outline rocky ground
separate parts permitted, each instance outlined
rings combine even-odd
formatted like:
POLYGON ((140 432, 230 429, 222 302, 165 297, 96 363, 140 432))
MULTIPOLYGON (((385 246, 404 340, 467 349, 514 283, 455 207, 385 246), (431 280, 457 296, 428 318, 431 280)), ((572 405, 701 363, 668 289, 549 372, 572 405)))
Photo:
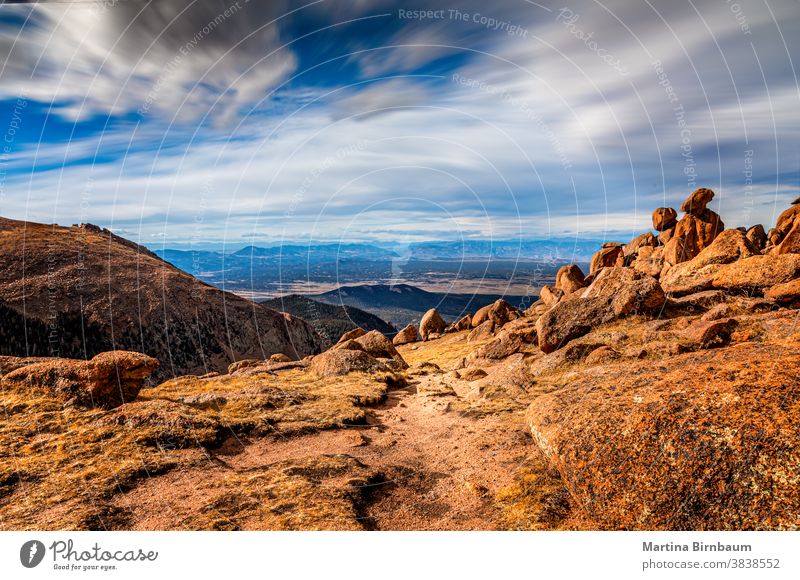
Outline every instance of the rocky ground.
POLYGON ((595 256, 587 276, 576 265, 561 268, 554 286, 542 288, 540 300, 522 313, 501 300, 449 325, 433 310, 389 340, 378 332, 350 331, 326 352, 297 361, 283 354, 232 363, 226 374, 188 375, 143 389, 158 362, 138 353, 107 353, 89 361, 0 358, 0 401, 5 419, 0 424, 0 525, 4 529, 522 529, 798 529, 800 525, 800 392, 800 333, 796 325, 800 295, 800 203, 783 212, 775 228, 724 229, 721 218, 707 207, 714 193, 702 188, 686 199, 681 220, 672 208, 658 208, 653 215, 654 230, 626 244, 607 244, 595 256))

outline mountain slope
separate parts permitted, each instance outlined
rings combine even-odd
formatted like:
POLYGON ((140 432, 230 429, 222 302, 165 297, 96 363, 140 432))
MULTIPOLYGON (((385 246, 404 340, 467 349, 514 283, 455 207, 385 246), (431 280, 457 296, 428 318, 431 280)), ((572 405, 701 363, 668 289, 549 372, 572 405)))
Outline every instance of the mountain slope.
POLYGON ((223 370, 231 361, 243 358, 261 358, 280 352, 293 357, 303 357, 321 349, 321 338, 303 321, 222 291, 196 279, 167 263, 145 248, 92 225, 65 227, 0 219, 0 353, 19 356, 34 355, 86 358, 107 350, 120 349, 141 351, 161 360, 160 377, 223 370))
POLYGON ((397 329, 380 318, 366 311, 349 306, 337 306, 316 301, 300 295, 290 295, 261 302, 260 303, 268 307, 281 312, 285 312, 302 319, 311 324, 327 345, 333 344, 346 332, 359 326, 366 331, 377 330, 383 334, 392 335, 396 333, 397 329))

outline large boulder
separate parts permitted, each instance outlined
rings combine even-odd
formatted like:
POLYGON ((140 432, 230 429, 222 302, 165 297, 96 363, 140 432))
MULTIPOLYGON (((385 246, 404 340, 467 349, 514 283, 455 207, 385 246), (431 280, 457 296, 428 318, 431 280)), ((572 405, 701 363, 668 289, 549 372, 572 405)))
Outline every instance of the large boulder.
POLYGON ((618 317, 641 312, 649 312, 659 309, 664 305, 666 298, 664 292, 656 279, 631 268, 618 267, 603 269, 588 288, 583 291, 582 297, 586 299, 601 298, 607 301, 612 312, 618 317))
POLYGON ((461 332, 459 331, 469 330, 471 327, 471 323, 472 317, 469 315, 465 315, 456 322, 449 325, 445 330, 446 333, 461 332))
POLYGON ((677 213, 673 208, 663 207, 655 209, 652 215, 652 221, 654 229, 660 232, 673 228, 677 222, 677 213))
POLYGON ((670 294, 677 295, 694 293, 711 288, 715 277, 720 270, 722 264, 727 264, 745 258, 760 254, 760 252, 740 230, 730 229, 724 231, 707 247, 691 260, 674 265, 664 272, 661 278, 661 283, 664 291, 670 294))
POLYGON ((760 224, 756 224, 747 230, 746 235, 747 239, 751 242, 752 245, 760 250, 763 250, 767 244, 768 238, 763 226, 760 224))
POLYGON ((639 361, 577 371, 563 388, 534 400, 527 417, 535 441, 560 473, 574 501, 598 529, 689 530, 796 529, 800 510, 800 423, 796 420, 800 411, 800 344, 749 343, 726 348, 679 355, 666 360, 639 361))
POLYGON ((373 330, 356 339, 355 342, 361 345, 366 353, 376 359, 383 358, 390 358, 400 363, 403 368, 408 368, 408 366, 403 358, 389 339, 377 330, 373 330))
POLYGON ((536 323, 536 330, 539 348, 546 353, 554 352, 572 340, 580 337, 588 333, 595 327, 615 319, 613 312, 608 306, 608 301, 603 298, 584 299, 574 295, 560 302, 554 307, 539 317, 536 323))
POLYGON ((586 286, 584 274, 580 267, 574 264, 570 264, 564 266, 559 269, 556 275, 555 288, 563 291, 566 296, 586 286))
POLYGON ((414 324, 409 324, 395 335, 392 341, 395 346, 397 346, 417 342, 419 332, 417 328, 414 324))
POLYGON ((790 281, 800 277, 800 254, 784 254, 782 255, 763 255, 751 256, 723 266, 717 273, 713 280, 713 287, 730 291, 736 291, 744 293, 759 293, 772 286, 790 281))
POLYGON ((311 362, 310 369, 316 375, 323 378, 344 375, 353 372, 372 373, 390 371, 389 367, 368 354, 362 350, 332 349, 321 354, 314 356, 311 362))
POLYGON ((496 329, 498 329, 510 321, 520 317, 519 310, 503 299, 500 299, 492 304, 482 307, 473 315, 471 323, 474 329, 490 319, 494 324, 496 329))
POLYGON ((146 381, 156 370, 159 364, 157 360, 141 353, 125 351, 111 351, 99 354, 88 361, 72 359, 50 358, 21 367, 3 376, 6 382, 46 388, 60 399, 70 403, 88 407, 112 408, 134 400, 146 381))
POLYGON ((782 304, 796 302, 800 297, 800 278, 783 283, 777 284, 764 292, 765 299, 766 298, 782 304))
POLYGON ((656 311, 664 305, 666 298, 657 280, 632 268, 616 267, 601 270, 592 284, 579 295, 574 294, 562 300, 551 309, 540 316, 536 324, 539 348, 546 353, 553 352, 572 340, 586 334, 597 326, 627 315, 656 311))
POLYGON ((344 333, 339 339, 337 344, 341 344, 353 340, 355 340, 363 336, 368 333, 363 329, 359 327, 356 328, 344 333))
POLYGON ((419 330, 423 341, 427 341, 431 334, 442 334, 446 330, 447 324, 435 308, 432 308, 425 313, 421 320, 419 330))
POLYGON ((545 285, 541 288, 539 296, 543 303, 548 306, 554 306, 557 302, 563 298, 564 294, 562 290, 552 287, 548 285, 545 285))
POLYGON ((609 267, 622 266, 624 259, 624 251, 622 246, 618 245, 608 247, 604 247, 593 255, 590 264, 590 274, 593 274, 602 268, 609 267))

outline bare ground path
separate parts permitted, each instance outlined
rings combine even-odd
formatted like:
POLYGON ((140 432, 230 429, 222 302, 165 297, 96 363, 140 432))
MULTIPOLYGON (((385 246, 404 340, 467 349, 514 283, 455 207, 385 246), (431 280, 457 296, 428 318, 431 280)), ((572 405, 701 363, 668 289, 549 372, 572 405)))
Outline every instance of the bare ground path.
MULTIPOLYGON (((215 481, 222 486, 231 473, 243 473, 278 462, 332 454, 348 454, 381 476, 368 484, 359 516, 367 529, 392 530, 479 530, 496 528, 498 508, 494 500, 496 492, 511 483, 517 469, 531 456, 532 450, 520 413, 510 413, 477 417, 460 410, 459 399, 448 385, 444 374, 413 377, 407 388, 390 391, 386 401, 370 410, 367 425, 281 439, 267 438, 245 441, 230 439, 222 448, 212 452, 207 462, 195 468, 175 470, 150 479, 116 499, 116 507, 126 513, 127 528, 136 529, 179 529, 187 527, 192 514, 214 500, 215 481)), ((328 481, 324 485, 349 485, 345 479, 328 481)), ((258 521, 250 523, 257 529, 258 521)))

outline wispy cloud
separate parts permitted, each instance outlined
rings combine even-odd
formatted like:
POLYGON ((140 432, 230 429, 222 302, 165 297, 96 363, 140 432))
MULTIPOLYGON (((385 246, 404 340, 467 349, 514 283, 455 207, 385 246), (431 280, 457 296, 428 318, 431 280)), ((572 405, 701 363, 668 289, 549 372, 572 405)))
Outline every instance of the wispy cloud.
POLYGON ((49 222, 91 221, 123 229, 139 240, 234 239, 253 234, 271 239, 304 237, 390 239, 394 236, 475 237, 632 234, 648 227, 650 211, 659 204, 677 205, 696 184, 715 188, 719 210, 729 225, 769 224, 798 188, 799 126, 796 121, 800 95, 794 63, 799 62, 800 14, 789 2, 741 0, 736 11, 726 2, 633 3, 620 1, 555 4, 458 2, 459 17, 437 4, 316 2, 306 8, 272 3, 206 1, 180 7, 172 3, 126 2, 117 4, 0 6, 0 93, 9 105, 21 94, 31 103, 20 131, 2 161, 4 194, 2 214, 49 222), (438 10, 442 16, 420 19, 398 16, 400 8, 438 10))

